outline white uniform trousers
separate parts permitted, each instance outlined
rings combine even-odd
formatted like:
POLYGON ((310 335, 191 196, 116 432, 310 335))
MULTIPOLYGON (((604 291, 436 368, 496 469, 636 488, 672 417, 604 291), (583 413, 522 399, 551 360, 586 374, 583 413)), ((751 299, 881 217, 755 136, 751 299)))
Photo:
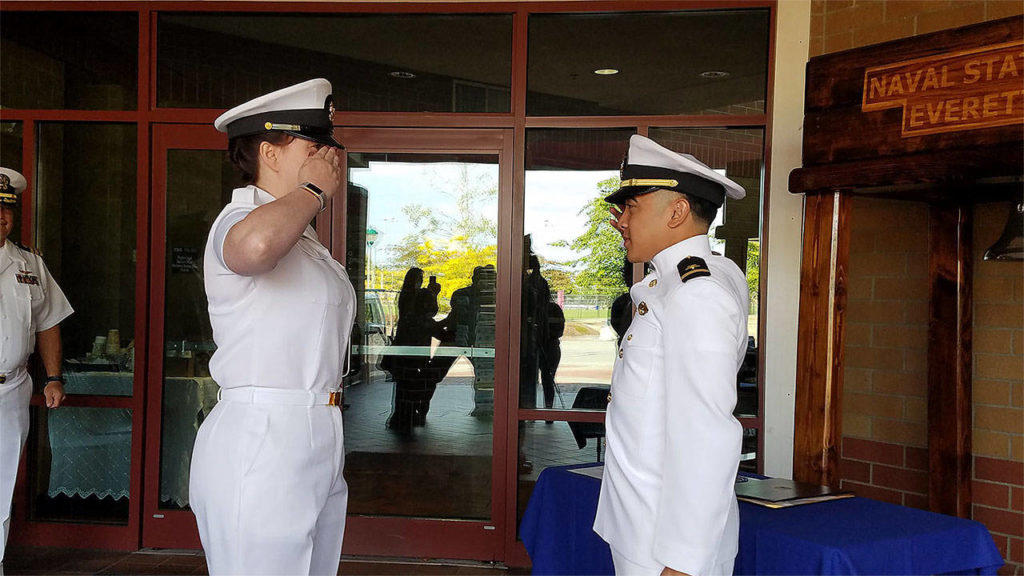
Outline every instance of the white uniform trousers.
POLYGON ((339 407, 247 403, 224 399, 215 407, 198 432, 191 465, 190 482, 190 503, 196 518, 210 574, 281 575, 317 574, 336 575, 339 567, 349 491, 342 475, 344 460, 342 416, 339 407))
MULTIPOLYGON (((647 559, 648 564, 640 564, 628 559, 620 554, 612 547, 611 552, 616 576, 660 576, 664 567, 656 564, 653 559, 647 559)), ((718 564, 708 576, 731 576, 733 573, 734 559, 729 559, 728 561, 718 564)), ((704 575, 690 575, 693 576, 706 576, 704 575)))
POLYGON ((28 436, 29 424, 29 409, 32 387, 31 379, 24 370, 8 377, 7 381, 0 385, 0 516, 3 533, 0 543, 0 562, 3 562, 10 526, 12 500, 21 454, 28 436))

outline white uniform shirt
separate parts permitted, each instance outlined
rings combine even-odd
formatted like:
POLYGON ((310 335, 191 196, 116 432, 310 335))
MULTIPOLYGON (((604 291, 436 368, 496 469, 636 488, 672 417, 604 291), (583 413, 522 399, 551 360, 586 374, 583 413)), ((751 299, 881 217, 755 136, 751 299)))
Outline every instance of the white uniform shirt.
POLYGON ((735 557, 738 545, 738 508, 733 488, 741 451, 742 427, 732 414, 736 403, 736 377, 747 346, 748 287, 743 274, 731 260, 711 254, 707 236, 699 235, 670 246, 652 258, 655 270, 629 290, 637 311, 620 346, 612 378, 611 397, 606 416, 606 461, 594 529, 621 555, 640 564, 654 563, 694 575, 706 574, 716 566, 735 557), (676 265, 690 255, 705 260, 711 275, 681 281, 676 265))
POLYGON ((21 248, 9 239, 0 248, 0 374, 11 375, 7 383, 22 373, 29 357, 35 346, 36 333, 50 329, 74 312, 62 291, 52 277, 40 256, 21 248))
POLYGON ((241 276, 231 271, 223 262, 223 244, 230 228, 259 206, 275 200, 270 194, 254 186, 234 190, 232 200, 213 223, 204 256, 204 279, 214 340, 218 347, 210 361, 210 374, 223 389, 250 386, 322 392, 339 389, 355 314, 355 292, 344 269, 318 240, 312 227, 308 226, 296 245, 281 259, 273 270, 254 276, 241 276))

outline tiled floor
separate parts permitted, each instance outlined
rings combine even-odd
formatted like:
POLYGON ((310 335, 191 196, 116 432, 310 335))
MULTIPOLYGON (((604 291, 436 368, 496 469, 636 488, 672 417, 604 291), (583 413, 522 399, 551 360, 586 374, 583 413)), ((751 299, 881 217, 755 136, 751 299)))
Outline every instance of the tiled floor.
MULTIPOLYGON (((4 567, 4 576, 56 575, 61 576, 74 574, 121 575, 176 575, 207 574, 205 559, 201 552, 189 551, 152 551, 126 552, 53 548, 15 548, 8 549, 4 567)), ((485 563, 456 561, 435 561, 431 562, 400 559, 346 558, 342 559, 339 575, 350 576, 448 575, 515 576, 529 574, 529 570, 510 568, 485 563)))

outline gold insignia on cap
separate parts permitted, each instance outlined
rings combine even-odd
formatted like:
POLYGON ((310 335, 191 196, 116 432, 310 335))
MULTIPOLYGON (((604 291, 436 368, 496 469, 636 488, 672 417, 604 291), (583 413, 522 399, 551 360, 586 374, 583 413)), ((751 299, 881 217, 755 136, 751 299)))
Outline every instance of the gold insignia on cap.
POLYGON ((620 187, 642 186, 653 187, 651 186, 673 188, 678 186, 679 182, 674 179, 654 179, 632 178, 634 179, 622 180, 620 183, 620 187))
POLYGON ((657 279, 653 279, 649 282, 648 286, 653 288, 654 287, 658 284, 657 279))
POLYGON ((648 307, 645 302, 641 301, 638 306, 637 310, 640 315, 645 315, 648 311, 648 307))
POLYGON ((10 178, 5 174, 0 174, 0 191, 7 191, 10 186, 10 178))
POLYGON ((329 119, 332 123, 333 122, 335 111, 335 107, 333 101, 331 101, 329 105, 329 119))
POLYGON ((298 131, 302 131, 302 126, 293 124, 279 124, 268 122, 264 124, 266 130, 277 130, 298 131))

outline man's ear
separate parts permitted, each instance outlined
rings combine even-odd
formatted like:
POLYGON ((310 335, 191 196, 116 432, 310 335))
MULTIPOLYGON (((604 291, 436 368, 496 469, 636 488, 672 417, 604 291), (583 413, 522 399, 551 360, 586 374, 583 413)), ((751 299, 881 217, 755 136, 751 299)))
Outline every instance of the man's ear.
POLYGON ((674 229, 683 225, 691 216, 691 208, 689 203, 685 196, 681 195, 677 195, 677 197, 672 200, 670 217, 667 223, 669 227, 674 229))
POLYGON ((261 141, 257 151, 261 164, 265 165, 269 169, 275 172, 279 171, 279 157, 277 147, 267 141, 261 141))

